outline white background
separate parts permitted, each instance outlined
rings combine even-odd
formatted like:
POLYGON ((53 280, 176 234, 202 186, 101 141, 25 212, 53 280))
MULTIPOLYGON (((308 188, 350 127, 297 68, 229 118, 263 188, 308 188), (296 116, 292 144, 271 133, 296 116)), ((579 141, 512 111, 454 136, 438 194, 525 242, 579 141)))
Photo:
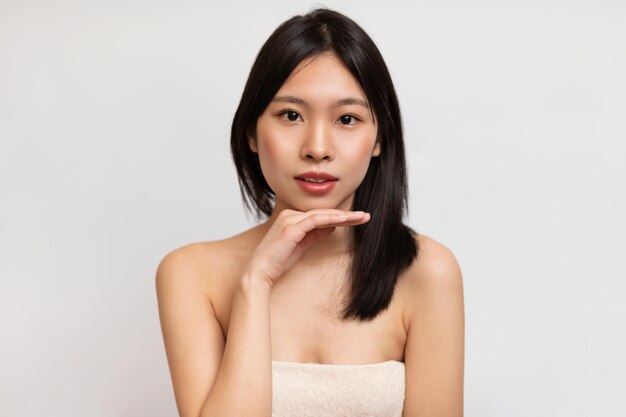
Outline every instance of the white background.
MULTIPOLYGON (((167 252, 186 243, 224 238, 253 224, 242 208, 228 145, 230 124, 252 62, 264 40, 280 22, 313 6, 309 1, 226 2, 160 1, 54 1, 0 0, 0 416, 172 416, 176 413, 158 321, 154 285, 155 267, 167 252)), ((573 416, 626 415, 623 399, 626 385, 625 271, 626 207, 626 3, 618 0, 558 1, 432 1, 326 1, 359 22, 377 42, 392 73, 403 109, 410 176, 410 226, 446 244, 456 255, 464 271, 467 325, 466 358, 466 416, 573 416)))

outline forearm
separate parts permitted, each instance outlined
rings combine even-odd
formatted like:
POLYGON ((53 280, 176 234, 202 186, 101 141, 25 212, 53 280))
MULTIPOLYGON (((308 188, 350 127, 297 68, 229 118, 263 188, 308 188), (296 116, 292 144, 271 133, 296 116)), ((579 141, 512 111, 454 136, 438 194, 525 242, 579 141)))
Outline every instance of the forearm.
POLYGON ((270 330, 269 286, 249 274, 242 278, 240 286, 234 297, 227 339, 221 365, 212 388, 205 401, 200 413, 200 417, 271 416, 272 382, 271 376, 272 368, 270 330))

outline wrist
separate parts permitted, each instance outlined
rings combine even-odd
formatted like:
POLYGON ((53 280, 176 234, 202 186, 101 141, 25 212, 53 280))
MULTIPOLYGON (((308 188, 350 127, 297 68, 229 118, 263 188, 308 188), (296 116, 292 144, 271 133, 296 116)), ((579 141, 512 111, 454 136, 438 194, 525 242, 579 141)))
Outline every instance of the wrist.
POLYGON ((272 283, 264 277, 251 271, 247 271, 241 278, 239 287, 241 291, 247 294, 254 294, 269 295, 272 287, 272 283))

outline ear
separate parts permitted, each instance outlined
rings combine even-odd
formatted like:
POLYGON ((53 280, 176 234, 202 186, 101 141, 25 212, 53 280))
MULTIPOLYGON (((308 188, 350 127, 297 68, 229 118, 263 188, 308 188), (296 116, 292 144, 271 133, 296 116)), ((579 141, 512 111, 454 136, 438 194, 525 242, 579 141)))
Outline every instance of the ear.
POLYGON ((381 152, 381 148, 380 143, 379 141, 376 141, 374 148, 372 152, 372 157, 377 157, 379 156, 381 152))
POLYGON ((248 134, 248 144, 251 151, 255 153, 258 153, 257 143, 256 139, 252 134, 248 134))

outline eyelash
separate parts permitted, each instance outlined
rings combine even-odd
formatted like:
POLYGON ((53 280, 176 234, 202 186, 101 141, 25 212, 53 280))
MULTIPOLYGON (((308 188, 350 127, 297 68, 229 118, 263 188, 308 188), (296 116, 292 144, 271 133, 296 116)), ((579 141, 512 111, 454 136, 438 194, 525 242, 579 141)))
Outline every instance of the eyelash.
POLYGON ((290 113, 294 113, 301 119, 303 119, 301 115, 296 111, 291 109, 286 109, 278 113, 278 116, 280 116, 284 119, 289 122, 294 122, 297 120, 288 120, 290 119, 286 116, 290 113))
MULTIPOLYGON (((282 117, 284 119, 289 122, 295 122, 298 120, 290 120, 287 116, 288 114, 293 113, 297 115, 301 120, 303 120, 302 116, 296 111, 291 109, 286 109, 278 113, 278 116, 282 117)), ((345 117, 350 117, 353 123, 346 123, 348 124, 340 123, 340 124, 344 126, 351 126, 356 124, 356 123, 361 121, 362 120, 358 117, 352 114, 344 114, 339 117, 338 121, 342 121, 340 120, 345 117)))
POLYGON ((340 120, 345 117, 349 117, 352 118, 353 123, 343 124, 344 123, 340 123, 345 126, 350 126, 356 124, 356 123, 361 121, 362 120, 358 117, 352 114, 345 114, 341 116, 340 116, 339 120, 340 120))

